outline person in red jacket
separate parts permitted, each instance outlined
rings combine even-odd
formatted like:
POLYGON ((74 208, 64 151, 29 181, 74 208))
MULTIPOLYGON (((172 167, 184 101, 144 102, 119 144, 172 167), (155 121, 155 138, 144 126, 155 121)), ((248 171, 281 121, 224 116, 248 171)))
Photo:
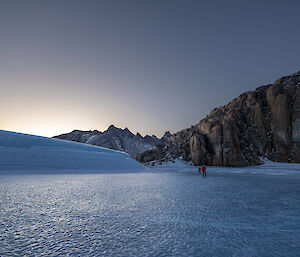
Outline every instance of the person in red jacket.
POLYGON ((206 177, 206 166, 203 165, 202 167, 203 177, 206 177))

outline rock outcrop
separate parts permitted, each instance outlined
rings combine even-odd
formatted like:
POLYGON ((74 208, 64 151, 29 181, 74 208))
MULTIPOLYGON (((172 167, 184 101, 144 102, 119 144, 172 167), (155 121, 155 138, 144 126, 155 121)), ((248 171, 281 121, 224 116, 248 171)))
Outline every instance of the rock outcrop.
POLYGON ((228 166, 245 166, 261 164, 260 157, 265 157, 271 160, 281 162, 300 162, 300 71, 296 73, 279 79, 272 84, 260 87, 253 91, 245 92, 225 106, 214 109, 210 114, 196 125, 173 134, 168 140, 149 151, 136 155, 137 161, 146 162, 156 160, 170 160, 176 158, 181 158, 187 161, 191 161, 196 165, 207 164, 205 165, 228 166))

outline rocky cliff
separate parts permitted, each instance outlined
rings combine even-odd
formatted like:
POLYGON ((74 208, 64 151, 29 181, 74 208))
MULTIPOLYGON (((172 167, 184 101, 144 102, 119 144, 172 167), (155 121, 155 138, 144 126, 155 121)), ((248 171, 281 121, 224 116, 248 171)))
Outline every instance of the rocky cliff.
POLYGON ((168 160, 176 158, 181 158, 187 161, 191 161, 196 165, 207 164, 205 165, 228 166, 246 166, 260 164, 260 157, 265 157, 271 160, 281 162, 300 162, 300 71, 296 73, 279 79, 272 84, 260 87, 253 91, 245 92, 228 104, 219 108, 214 109, 210 114, 196 125, 173 134, 170 139, 151 150, 135 156, 138 161, 145 162, 156 160, 168 160))

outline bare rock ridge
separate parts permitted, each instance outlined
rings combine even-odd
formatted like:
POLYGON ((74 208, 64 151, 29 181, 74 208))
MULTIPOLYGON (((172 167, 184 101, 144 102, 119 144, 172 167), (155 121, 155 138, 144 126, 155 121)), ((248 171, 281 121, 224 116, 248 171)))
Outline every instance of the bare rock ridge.
POLYGON ((168 140, 153 149, 137 155, 134 157, 141 162, 147 162, 155 160, 170 160, 176 158, 181 158, 187 161, 191 161, 196 165, 207 164, 205 165, 228 166, 245 166, 261 164, 260 157, 266 157, 271 160, 279 162, 300 162, 300 71, 294 74, 280 78, 272 84, 259 87, 254 91, 245 92, 225 106, 213 109, 210 114, 196 125, 173 134, 168 140))
POLYGON ((64 134, 53 137, 55 138, 85 143, 97 146, 100 146, 112 149, 126 152, 133 156, 138 153, 151 149, 157 144, 162 143, 170 137, 170 132, 166 132, 164 136, 160 139, 155 136, 148 136, 142 137, 138 132, 135 136, 127 127, 123 130, 112 125, 105 131, 101 132, 96 130, 92 131, 87 131, 75 130, 69 133, 64 134))

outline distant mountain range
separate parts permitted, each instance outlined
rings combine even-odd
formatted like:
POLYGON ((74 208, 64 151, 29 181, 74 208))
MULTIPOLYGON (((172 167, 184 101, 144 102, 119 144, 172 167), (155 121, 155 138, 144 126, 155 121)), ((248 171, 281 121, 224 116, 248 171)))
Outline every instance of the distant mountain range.
POLYGON ((256 165, 261 163, 261 158, 267 158, 274 161, 281 162, 293 162, 300 163, 300 71, 291 75, 283 77, 277 80, 272 84, 259 87, 256 90, 243 93, 226 105, 212 110, 210 114, 196 125, 173 134, 171 138, 153 149, 137 155, 135 158, 142 162, 171 160, 176 158, 180 158, 192 162, 196 165, 235 166, 243 166, 256 165))
POLYGON ((145 151, 151 149, 157 145, 162 143, 171 137, 171 133, 168 130, 161 139, 153 135, 151 136, 147 135, 144 137, 138 133, 135 135, 127 128, 124 129, 118 128, 111 124, 107 130, 103 132, 95 130, 93 131, 87 131, 75 130, 69 133, 64 134, 56 136, 54 138, 73 141, 83 143, 94 145, 121 151, 126 152, 132 156, 145 151))

